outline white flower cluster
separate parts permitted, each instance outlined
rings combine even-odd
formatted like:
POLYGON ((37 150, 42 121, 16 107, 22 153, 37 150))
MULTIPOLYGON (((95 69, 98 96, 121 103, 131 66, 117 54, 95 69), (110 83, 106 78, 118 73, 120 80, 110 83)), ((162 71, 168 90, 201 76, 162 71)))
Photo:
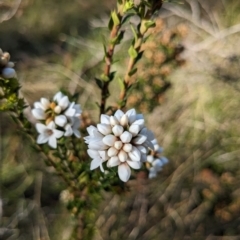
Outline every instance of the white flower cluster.
POLYGON ((38 120, 42 121, 42 123, 37 123, 36 128, 39 134, 37 141, 38 144, 48 143, 52 148, 57 148, 57 139, 63 136, 68 137, 74 134, 76 137, 80 138, 80 134, 79 130, 80 124, 80 120, 79 118, 82 112, 79 104, 75 104, 75 102, 70 102, 67 95, 66 97, 62 92, 58 92, 53 98, 52 102, 45 98, 41 98, 39 102, 35 102, 32 111, 33 116, 38 120))
POLYGON ((4 78, 8 79, 16 77, 16 73, 14 69, 14 63, 10 61, 10 54, 7 52, 3 52, 1 48, 0 50, 0 76, 2 76, 4 78))
POLYGON ((120 179, 125 182, 129 180, 131 173, 130 167, 134 169, 141 169, 142 163, 146 161, 149 150, 154 148, 152 142, 154 139, 153 133, 146 128, 144 124, 143 114, 136 114, 135 108, 123 113, 120 109, 112 116, 101 114, 101 123, 96 125, 98 127, 91 126, 87 128, 89 136, 85 137, 85 141, 88 145, 88 154, 93 159, 91 163, 91 170, 95 169, 99 166, 102 171, 104 171, 102 163, 107 161, 106 166, 110 168, 113 167, 118 166, 118 174, 120 179))
POLYGON ((157 173, 161 171, 163 166, 168 163, 168 159, 165 157, 159 155, 163 152, 163 150, 158 144, 156 139, 155 138, 152 142, 154 146, 154 151, 152 151, 152 154, 147 156, 147 161, 146 165, 149 171, 149 176, 148 176, 151 180, 151 178, 155 178, 157 175, 157 173))

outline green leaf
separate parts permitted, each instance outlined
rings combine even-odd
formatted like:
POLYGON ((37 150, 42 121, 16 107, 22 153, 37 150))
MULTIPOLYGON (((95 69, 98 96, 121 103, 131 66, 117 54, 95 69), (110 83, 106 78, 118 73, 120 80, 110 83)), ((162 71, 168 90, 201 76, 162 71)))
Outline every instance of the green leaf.
POLYGON ((137 68, 135 68, 131 70, 128 74, 130 77, 134 75, 137 71, 137 68))
POLYGON ((137 42, 138 38, 138 37, 137 33, 132 24, 131 25, 131 29, 133 33, 135 42, 137 42))
POLYGON ((109 75, 109 81, 112 81, 114 79, 116 72, 115 70, 113 73, 112 71, 109 75))
POLYGON ((137 58, 138 54, 137 52, 132 45, 131 45, 128 51, 130 57, 134 59, 137 58))
POLYGON ((144 51, 140 51, 142 52, 139 52, 137 58, 135 60, 135 64, 137 62, 142 58, 144 51))
POLYGON ((104 51, 104 55, 107 56, 107 49, 105 44, 103 44, 104 51))
POLYGON ((119 85, 121 90, 124 90, 125 86, 123 80, 124 79, 118 78, 119 85))
POLYGON ((151 28, 156 26, 156 23, 154 21, 150 20, 149 20, 144 23, 146 24, 144 24, 147 29, 151 28))
POLYGON ((101 90, 103 85, 103 84, 102 80, 98 79, 99 78, 94 78, 97 85, 101 90))
POLYGON ((122 25, 126 23, 128 23, 128 22, 132 16, 136 15, 136 11, 133 9, 127 12, 122 20, 122 25))
POLYGON ((108 29, 111 31, 113 29, 114 23, 112 17, 110 17, 108 25, 108 29))
POLYGON ((125 3, 124 8, 124 13, 134 8, 134 2, 131 0, 129 0, 125 3))
POLYGON ((120 23, 120 21, 119 16, 118 16, 116 11, 115 10, 111 13, 111 17, 113 21, 114 26, 118 26, 120 23))
POLYGON ((116 45, 120 44, 122 39, 123 39, 124 35, 124 32, 126 31, 120 31, 120 32, 117 37, 116 36, 113 40, 112 38, 110 42, 111 42, 111 43, 116 45))
POLYGON ((100 77, 101 80, 105 82, 109 81, 109 77, 104 74, 103 73, 100 77))

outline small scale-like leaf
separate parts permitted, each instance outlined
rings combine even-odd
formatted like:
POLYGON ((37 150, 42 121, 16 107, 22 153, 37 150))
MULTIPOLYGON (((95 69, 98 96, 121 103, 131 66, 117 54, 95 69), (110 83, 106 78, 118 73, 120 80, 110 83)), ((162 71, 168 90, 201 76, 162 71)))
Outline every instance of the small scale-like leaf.
POLYGON ((102 80, 101 80, 97 78, 95 78, 95 81, 97 85, 101 90, 103 85, 103 84, 102 80))
POLYGON ((113 29, 114 23, 112 17, 111 17, 108 24, 108 29, 111 31, 113 29))
POLYGON ((109 77, 104 74, 103 73, 100 77, 102 81, 106 82, 109 81, 109 77))
POLYGON ((137 33, 132 24, 130 25, 131 27, 131 29, 133 33, 134 37, 134 42, 137 42, 138 38, 138 37, 137 33))
POLYGON ((134 75, 137 71, 137 68, 135 68, 131 70, 128 74, 130 77, 134 75))
POLYGON ((120 24, 120 20, 118 15, 116 11, 114 10, 111 14, 111 16, 114 26, 118 26, 120 24))
POLYGON ((120 78, 118 78, 119 85, 121 90, 123 90, 125 86, 123 80, 120 78))
POLYGON ((114 79, 116 72, 115 70, 113 73, 112 71, 109 75, 109 81, 112 81, 114 79))
POLYGON ((132 45, 131 45, 128 51, 130 57, 134 59, 137 58, 138 54, 137 52, 132 45))
POLYGON ((156 23, 154 21, 150 20, 149 20, 144 23, 146 24, 144 24, 147 29, 152 28, 156 26, 156 23))

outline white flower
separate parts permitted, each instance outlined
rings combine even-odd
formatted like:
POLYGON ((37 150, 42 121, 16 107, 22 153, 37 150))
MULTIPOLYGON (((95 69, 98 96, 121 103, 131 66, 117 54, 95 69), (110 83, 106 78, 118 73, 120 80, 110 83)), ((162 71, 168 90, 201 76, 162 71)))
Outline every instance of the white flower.
POLYGON ((168 159, 166 157, 160 156, 159 156, 163 151, 163 150, 158 144, 156 139, 155 138, 152 142, 154 146, 154 151, 152 151, 152 154, 147 156, 147 163, 146 165, 149 171, 149 176, 148 176, 151 180, 151 178, 155 178, 157 175, 157 173, 161 171, 163 166, 168 163, 168 159))
POLYGON ((38 138, 37 139, 37 143, 39 144, 43 144, 48 142, 49 146, 53 147, 51 148, 56 148, 57 146, 57 139, 61 138, 63 136, 64 132, 61 131, 56 129, 56 126, 52 120, 47 126, 43 124, 39 123, 36 124, 36 128, 39 134, 38 138))
POLYGON ((153 134, 145 127, 142 113, 137 115, 135 109, 131 109, 125 113, 118 109, 113 116, 108 116, 104 114, 101 115, 100 122, 97 127, 91 126, 87 128, 89 136, 85 137, 85 141, 88 145, 88 154, 93 159, 91 163, 91 170, 100 167, 103 171, 102 163, 107 161, 106 166, 110 168, 118 166, 118 174, 120 179, 125 182, 129 180, 131 173, 131 168, 136 169, 140 169, 142 165, 142 162, 146 161, 147 155, 149 148, 153 149, 155 145, 150 141, 154 140, 153 134))
POLYGON ((80 121, 79 117, 81 114, 81 109, 79 104, 75 104, 74 102, 70 102, 68 96, 65 96, 62 92, 58 92, 53 98, 54 99, 49 101, 49 100, 45 98, 41 98, 40 101, 34 103, 34 108, 32 109, 32 113, 34 117, 38 120, 44 121, 46 125, 47 124, 52 121, 56 124, 56 128, 59 130, 64 131, 64 136, 68 137, 74 134, 76 137, 80 138, 80 131, 79 133, 80 121))

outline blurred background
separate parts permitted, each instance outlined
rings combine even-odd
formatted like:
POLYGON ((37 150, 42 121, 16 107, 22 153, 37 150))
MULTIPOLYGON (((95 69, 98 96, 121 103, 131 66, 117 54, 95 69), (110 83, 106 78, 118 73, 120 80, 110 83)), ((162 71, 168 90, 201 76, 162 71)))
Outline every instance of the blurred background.
MULTIPOLYGON (((152 36, 144 47, 146 51, 137 74, 138 83, 128 100, 128 106, 134 107, 145 113, 148 125, 153 130, 169 161, 157 178, 152 180, 129 181, 130 191, 123 196, 104 193, 104 200, 96 214, 96 239, 135 239, 148 240, 152 239, 227 240, 240 239, 240 130, 239 126, 240 112, 240 100, 239 96, 240 84, 240 2, 232 0, 183 0, 178 3, 164 3, 157 19, 157 26, 152 31, 152 36)), ((83 109, 88 109, 88 115, 97 121, 97 107, 91 93, 100 96, 100 92, 94 84, 94 77, 100 75, 103 55, 102 41, 107 38, 107 21, 109 12, 115 5, 115 0, 89 1, 37 0, 0 0, 0 47, 11 54, 13 60, 16 64, 19 80, 22 86, 22 94, 30 104, 42 97, 50 97, 60 89, 80 93, 79 100, 83 109)), ((6 114, 1 113, 0 166, 0 239, 23 240, 47 240, 68 239, 73 228, 73 219, 65 208, 65 202, 67 197, 66 186, 50 167, 46 167, 40 156, 35 153, 28 142, 6 114)), ((127 29, 126 40, 121 48, 116 49, 119 62, 114 66, 121 74, 124 70, 127 60, 121 49, 129 46, 130 34, 127 29)), ((116 80, 111 86, 110 104, 117 100, 119 85, 116 80)))

